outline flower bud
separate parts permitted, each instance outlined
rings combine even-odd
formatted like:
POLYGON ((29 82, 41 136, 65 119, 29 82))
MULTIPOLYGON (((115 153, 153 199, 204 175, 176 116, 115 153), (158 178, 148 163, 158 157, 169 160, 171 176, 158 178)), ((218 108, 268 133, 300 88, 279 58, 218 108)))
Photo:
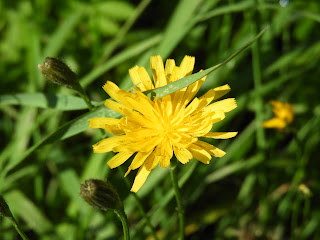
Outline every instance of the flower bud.
POLYGON ((96 179, 92 179, 88 180, 85 180, 85 184, 81 184, 81 195, 84 200, 90 205, 96 208, 103 210, 123 210, 123 205, 118 194, 112 187, 110 184, 104 181, 96 179))
POLYGON ((7 217, 7 218, 14 219, 8 205, 7 204, 1 195, 0 196, 0 216, 7 217))
POLYGON ((78 81, 77 75, 64 63, 60 60, 56 58, 47 57, 43 65, 39 64, 37 68, 41 69, 41 73, 49 80, 54 83, 70 88, 77 91, 81 91, 82 89, 78 81))

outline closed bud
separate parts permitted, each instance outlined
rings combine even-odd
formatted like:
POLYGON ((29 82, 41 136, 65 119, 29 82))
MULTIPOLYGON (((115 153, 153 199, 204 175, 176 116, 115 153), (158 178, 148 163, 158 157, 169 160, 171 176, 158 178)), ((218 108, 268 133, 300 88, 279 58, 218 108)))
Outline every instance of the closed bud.
POLYGON ((60 60, 55 58, 47 57, 43 65, 39 64, 37 68, 41 69, 41 73, 49 80, 52 82, 80 92, 82 91, 82 89, 78 81, 77 75, 63 62, 60 60))
POLYGON ((123 212, 123 205, 118 194, 113 188, 110 184, 102 180, 95 179, 91 179, 89 180, 85 180, 85 184, 81 184, 81 195, 84 200, 90 205, 96 208, 103 210, 122 210, 123 212))
POLYGON ((0 216, 6 217, 9 218, 13 220, 14 219, 8 205, 7 204, 1 195, 0 196, 0 216))

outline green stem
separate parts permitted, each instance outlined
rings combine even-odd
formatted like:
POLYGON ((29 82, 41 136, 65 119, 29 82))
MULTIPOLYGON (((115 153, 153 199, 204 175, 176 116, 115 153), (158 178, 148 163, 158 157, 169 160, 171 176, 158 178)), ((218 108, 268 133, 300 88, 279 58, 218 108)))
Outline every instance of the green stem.
POLYGON ((16 230, 19 234, 23 240, 29 240, 29 239, 25 234, 20 228, 16 221, 12 218, 9 218, 11 221, 16 230))
POLYGON ((170 171, 171 179, 173 186, 175 194, 177 204, 179 221, 179 229, 180 235, 179 239, 182 240, 184 239, 184 224, 185 226, 184 219, 184 209, 182 203, 179 186, 178 185, 178 181, 176 176, 175 169, 177 165, 177 161, 176 159, 172 159, 172 161, 170 165, 170 171))
MULTIPOLYGON (((151 223, 149 218, 146 213, 144 209, 140 199, 137 195, 138 194, 132 193, 133 196, 136 202, 138 209, 140 213, 144 219, 147 225, 151 231, 152 234, 155 240, 158 240, 158 238, 156 234, 155 230, 151 223)), ((124 178, 125 183, 128 189, 130 189, 130 184, 128 179, 126 178, 124 178)), ((124 175, 125 173, 122 167, 123 166, 119 166, 118 168, 120 172, 121 175, 124 175)))
POLYGON ((130 237, 129 230, 127 217, 124 211, 122 210, 114 210, 114 211, 120 219, 122 223, 124 236, 124 240, 130 240, 130 237))
MULTIPOLYGON (((260 39, 257 39, 255 43, 253 44, 251 49, 252 51, 252 60, 253 74, 255 94, 256 106, 255 110, 256 118, 256 124, 257 144, 259 149, 262 150, 265 148, 265 135, 264 128, 260 127, 263 120, 263 101, 261 93, 262 79, 261 65, 260 60, 261 60, 260 45, 260 39)), ((260 25, 260 16, 258 11, 255 11, 252 17, 253 27, 255 35, 257 33, 258 33, 260 25)), ((257 0, 256 0, 256 4, 257 4, 257 0)))
POLYGON ((81 90, 77 91, 77 92, 82 99, 84 100, 90 111, 91 111, 95 108, 94 107, 90 101, 88 96, 83 88, 81 86, 81 90))

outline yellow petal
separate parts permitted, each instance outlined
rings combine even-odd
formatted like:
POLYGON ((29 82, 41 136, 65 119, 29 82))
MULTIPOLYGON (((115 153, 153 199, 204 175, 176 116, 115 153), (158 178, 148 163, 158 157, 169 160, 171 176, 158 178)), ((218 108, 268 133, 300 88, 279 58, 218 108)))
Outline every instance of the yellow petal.
POLYGON ((145 161, 153 151, 154 150, 147 152, 138 152, 132 162, 130 166, 129 165, 129 169, 133 169, 132 170, 139 168, 145 161))
POLYGON ((181 74, 182 76, 183 77, 191 75, 194 67, 195 61, 195 57, 187 56, 185 56, 182 61, 180 65, 181 74))
POLYGON ((152 82, 147 72, 144 67, 140 67, 136 66, 130 69, 129 70, 129 74, 132 80, 133 84, 137 86, 141 91, 145 91, 147 90, 154 89, 153 83, 152 82))
POLYGON ((225 85, 217 87, 213 89, 215 92, 215 96, 213 100, 215 100, 223 96, 228 93, 231 89, 229 85, 227 84, 225 84, 225 85))
POLYGON ((89 127, 92 128, 105 128, 105 125, 114 125, 118 124, 120 120, 119 119, 109 118, 101 117, 97 117, 99 118, 90 118, 89 121, 89 127))
POLYGON ((192 154, 194 158, 201 162, 205 164, 209 164, 212 157, 211 157, 210 153, 201 147, 195 144, 192 144, 188 149, 192 154))
POLYGON ((192 136, 202 136, 209 132, 212 128, 212 121, 210 116, 206 117, 208 118, 205 118, 198 122, 194 122, 193 124, 188 131, 192 136))
POLYGON ((130 110, 124 109, 124 115, 126 116, 126 120, 125 124, 129 126, 130 126, 130 123, 136 123, 136 125, 141 127, 148 128, 154 128, 155 126, 155 122, 147 118, 139 112, 129 109, 130 110), (129 118, 129 123, 128 121, 129 118))
POLYGON ((115 136, 117 137, 112 137, 104 139, 93 145, 93 151, 96 153, 102 153, 106 152, 113 151, 113 149, 119 145, 123 144, 126 141, 127 137, 125 136, 115 136))
POLYGON ((276 128, 280 129, 286 127, 287 124, 286 123, 283 119, 277 118, 273 118, 269 120, 263 122, 262 125, 265 128, 276 128))
POLYGON ((143 114, 143 115, 151 120, 156 120, 158 115, 154 108, 153 104, 154 104, 150 99, 143 94, 141 92, 141 95, 137 94, 130 93, 123 96, 123 101, 125 101, 126 105, 127 106, 138 111, 139 112, 143 114))
POLYGON ((139 170, 136 176, 132 187, 130 191, 135 192, 137 192, 142 186, 146 180, 148 176, 149 175, 151 170, 147 170, 147 168, 143 165, 142 165, 139 170))
POLYGON ((173 154, 172 144, 168 137, 165 137, 162 141, 158 146, 160 149, 160 153, 161 155, 166 157, 170 160, 172 158, 173 154))
POLYGON ((149 75, 144 67, 140 67, 138 71, 139 73, 142 84, 145 86, 146 90, 149 90, 154 89, 154 86, 151 80, 149 75))
POLYGON ((114 111, 119 113, 123 114, 123 109, 129 109, 128 107, 124 106, 124 105, 117 102, 115 102, 109 99, 107 99, 104 104, 105 106, 114 111))
POLYGON ((143 91, 144 87, 142 84, 138 71, 139 67, 137 65, 129 69, 129 74, 134 85, 135 85, 140 89, 143 91), (138 86, 141 85, 143 86, 138 86))
POLYGON ((159 157, 160 167, 163 168, 167 168, 170 164, 170 158, 165 156, 157 156, 159 157))
POLYGON ((146 169, 151 171, 153 169, 157 166, 159 162, 159 158, 156 157, 155 151, 153 151, 145 161, 144 166, 145 164, 146 169))
POLYGON ((118 94, 121 89, 114 83, 110 81, 107 81, 103 86, 103 88, 108 95, 116 101, 120 103, 123 103, 121 98, 118 94))
POLYGON ((152 56, 150 59, 150 65, 154 81, 156 89, 157 88, 158 88, 166 85, 167 83, 164 68, 163 62, 160 55, 156 55, 158 56, 152 56))
POLYGON ((133 141, 133 140, 129 138, 130 141, 126 142, 122 143, 124 144, 119 144, 113 148, 113 151, 118 152, 123 152, 121 151, 130 152, 148 152, 155 148, 159 143, 161 140, 161 138, 157 137, 152 137, 154 138, 150 138, 144 141, 133 141))
POLYGON ((185 116, 187 116, 191 114, 197 110, 199 106, 200 101, 199 100, 198 98, 194 98, 192 102, 187 106, 185 112, 185 116))
POLYGON ((121 152, 117 154, 110 159, 107 164, 108 164, 109 167, 112 168, 112 169, 117 167, 121 165, 122 164, 131 157, 134 153, 126 152, 121 152))
MULTIPOLYGON (((169 81, 167 82, 171 82, 170 83, 178 80, 182 78, 181 69, 178 67, 176 66, 175 65, 171 71, 169 78, 169 81)), ((183 89, 179 90, 180 91, 183 89)))
POLYGON ((152 137, 158 136, 162 133, 160 130, 152 128, 140 128, 138 129, 133 129, 132 132, 127 132, 127 136, 133 140, 134 141, 147 141, 152 137))
POLYGON ((157 113, 159 113, 158 115, 159 117, 161 113, 161 118, 167 123, 169 122, 168 117, 172 115, 172 110, 173 112, 172 105, 171 95, 167 95, 161 98, 156 100, 155 108, 157 113))
POLYGON ((208 143, 202 141, 198 141, 194 144, 199 146, 208 152, 213 156, 218 157, 223 157, 226 153, 220 149, 208 143))
POLYGON ((174 147, 174 153, 176 157, 182 164, 186 164, 191 159, 192 159, 193 156, 192 156, 191 152, 184 148, 182 148, 174 147))
POLYGON ((188 133, 184 133, 180 132, 179 134, 175 133, 173 133, 169 136, 171 137, 173 134, 174 138, 170 138, 171 141, 173 146, 180 148, 180 149, 187 148, 193 143, 197 141, 197 138, 192 136, 188 133))
POLYGON ((172 146, 170 142, 166 136, 162 141, 156 148, 154 152, 156 165, 159 161, 160 162, 160 166, 161 168, 165 168, 169 166, 170 162, 171 157, 172 159, 173 153, 172 146))
POLYGON ((217 102, 211 104, 206 107, 207 108, 211 111, 223 110, 225 112, 229 112, 237 107, 236 101, 235 98, 229 98, 227 99, 221 100, 217 102))
POLYGON ((171 59, 167 59, 166 61, 165 68, 165 72, 166 78, 169 84, 171 81, 170 82, 171 75, 172 73, 174 68, 176 67, 175 62, 175 60, 171 59))
POLYGON ((202 137, 204 137, 216 139, 226 139, 231 138, 236 136, 238 132, 210 132, 206 134, 202 137))
POLYGON ((225 114, 223 110, 219 110, 215 111, 213 116, 211 117, 212 123, 213 124, 223 120, 225 118, 225 114))
POLYGON ((204 95, 199 98, 200 103, 199 104, 199 109, 201 109, 205 107, 213 101, 215 97, 216 93, 214 89, 210 89, 209 91, 204 94, 204 95))
POLYGON ((194 97, 198 92, 200 88, 205 80, 206 76, 205 76, 192 84, 188 86, 183 97, 181 101, 183 107, 187 106, 187 105, 194 97))
POLYGON ((119 119, 107 118, 92 118, 90 119, 89 120, 89 127, 94 128, 102 128, 114 135, 119 135, 124 134, 124 132, 120 127, 120 121, 119 119))
POLYGON ((199 107, 201 109, 205 107, 212 102, 212 101, 217 99, 224 95, 230 91, 230 88, 228 84, 212 89, 209 90, 209 91, 199 98, 200 102, 199 107))

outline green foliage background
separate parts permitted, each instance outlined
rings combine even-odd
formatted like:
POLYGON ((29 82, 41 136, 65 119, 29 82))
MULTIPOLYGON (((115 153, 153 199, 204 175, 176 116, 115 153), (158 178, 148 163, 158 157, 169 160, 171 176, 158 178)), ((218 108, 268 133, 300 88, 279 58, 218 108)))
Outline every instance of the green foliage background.
MULTIPOLYGON (((110 170, 106 163, 112 154, 93 154, 90 146, 102 138, 99 131, 87 128, 87 119, 93 116, 112 116, 112 112, 103 107, 88 115, 84 102, 71 91, 48 83, 41 75, 37 67, 47 56, 58 57, 66 62, 79 76, 90 97, 97 105, 108 97, 101 87, 107 80, 111 80, 126 90, 132 86, 127 70, 135 65, 149 67, 149 56, 160 54, 163 59, 174 58, 179 65, 184 55, 196 56, 195 71, 208 68, 224 60, 251 39, 267 24, 271 27, 253 46, 207 77, 201 93, 211 88, 228 83, 233 90, 227 96, 237 98, 238 108, 229 113, 224 121, 213 126, 216 131, 239 131, 239 135, 232 139, 211 142, 228 153, 222 159, 214 158, 208 166, 193 160, 187 164, 177 166, 186 213, 186 239, 320 239, 320 208, 318 203, 320 186, 319 160, 320 100, 319 96, 320 58, 320 5, 318 1, 290 0, 286 7, 281 7, 278 1, 268 0, 227 1, 217 0, 173 0, 92 1, 32 0, 0 1, 0 104, 1 116, 0 193, 8 203, 15 217, 30 239, 63 239, 67 240, 96 239, 122 239, 121 223, 112 212, 99 212, 88 206, 80 197, 80 183, 89 178, 108 179, 119 192, 128 215, 132 239, 153 239, 135 201, 118 169, 110 170), (296 116, 289 129, 281 131, 261 129, 261 122, 273 116, 268 103, 271 99, 289 102, 295 106, 296 116), (313 192, 310 196, 297 191, 302 182, 313 192)), ((177 239, 178 226, 175 202, 167 169, 154 169, 138 195, 160 239, 177 239)), ((0 218, 0 240, 20 239, 8 219, 0 218)), ((134 171, 127 178, 131 184, 135 175, 134 171)))

